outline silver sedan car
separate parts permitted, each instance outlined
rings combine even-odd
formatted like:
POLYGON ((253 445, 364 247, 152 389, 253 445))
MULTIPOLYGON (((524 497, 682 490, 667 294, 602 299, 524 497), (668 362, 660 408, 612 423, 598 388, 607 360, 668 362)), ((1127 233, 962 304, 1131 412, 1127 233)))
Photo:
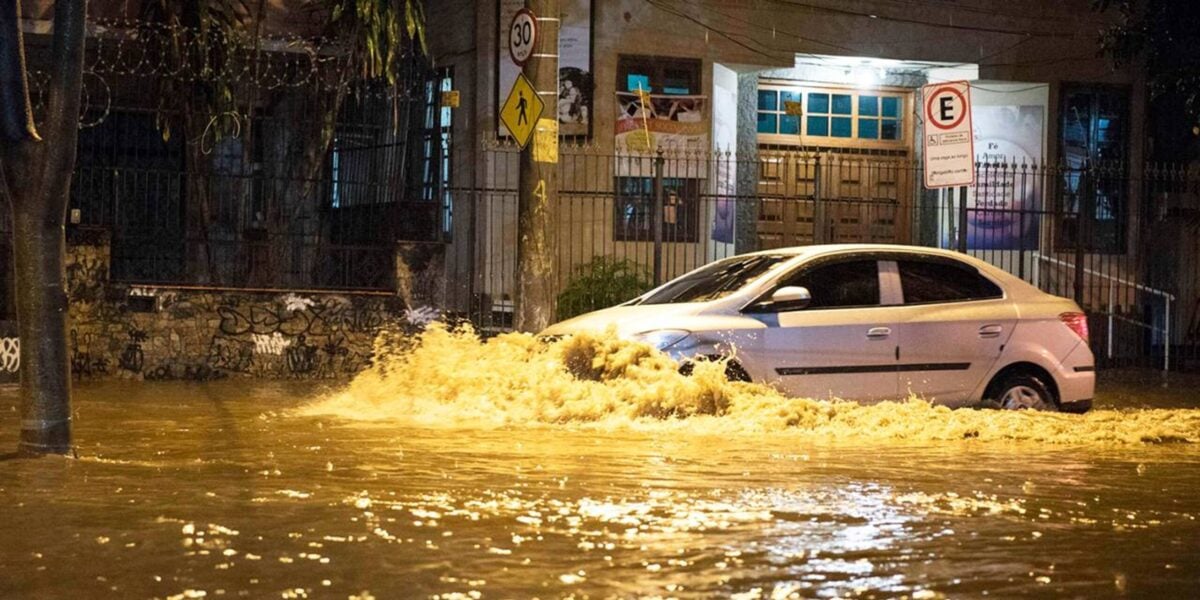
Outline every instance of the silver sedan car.
POLYGON ((907 246, 854 244, 811 246, 763 251, 719 260, 686 274, 621 305, 585 314, 549 327, 542 335, 559 336, 585 330, 602 331, 614 326, 619 336, 649 343, 686 365, 696 359, 728 358, 727 374, 735 378, 772 385, 790 396, 869 402, 915 396, 949 406, 997 405, 1002 408, 1084 412, 1090 408, 1094 389, 1094 357, 1089 347, 1086 315, 1074 301, 1048 294, 987 263, 959 253, 907 246))

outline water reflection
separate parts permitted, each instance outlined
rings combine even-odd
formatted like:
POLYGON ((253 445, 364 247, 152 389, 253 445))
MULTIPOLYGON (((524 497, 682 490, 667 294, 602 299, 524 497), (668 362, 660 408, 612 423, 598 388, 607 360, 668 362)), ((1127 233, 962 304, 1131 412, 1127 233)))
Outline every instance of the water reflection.
MULTIPOLYGON (((1200 451, 1191 443, 1153 444, 1142 439, 1196 439, 1196 410, 1099 410, 1094 417, 937 410, 914 403, 868 408, 780 400, 760 389, 699 377, 688 381, 656 368, 654 358, 617 345, 590 354, 589 366, 620 377, 565 378, 549 367, 551 359, 519 339, 490 348, 447 337, 445 347, 488 368, 452 377, 430 353, 419 370, 401 361, 356 383, 349 394, 298 384, 97 384, 79 389, 79 460, 0 461, 0 597, 309 598, 726 597, 730 598, 1060 596, 1191 597, 1200 583, 1200 451)), ((16 447, 16 395, 0 393, 0 447, 16 447)))

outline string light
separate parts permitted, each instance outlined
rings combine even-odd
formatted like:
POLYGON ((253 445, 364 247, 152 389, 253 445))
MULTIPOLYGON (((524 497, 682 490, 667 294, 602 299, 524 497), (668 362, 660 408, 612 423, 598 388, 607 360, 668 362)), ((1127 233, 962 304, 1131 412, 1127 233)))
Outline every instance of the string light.
MULTIPOLYGON (((88 23, 89 36, 86 49, 82 98, 86 113, 80 117, 80 128, 93 127, 103 122, 113 108, 114 89, 133 89, 125 79, 133 79, 136 87, 139 78, 184 85, 199 84, 219 84, 227 87, 239 101, 255 93, 308 87, 318 93, 333 93, 346 85, 345 75, 354 67, 345 42, 329 38, 310 38, 292 34, 260 36, 211 28, 204 30, 174 24, 128 19, 90 19, 88 23)), ((401 102, 421 99, 421 90, 405 86, 403 75, 396 86, 355 86, 355 96, 381 98, 401 102)), ((50 78, 49 71, 34 68, 28 71, 31 98, 40 114, 45 105, 50 78)), ((398 58, 405 63, 415 57, 411 51, 398 58)))

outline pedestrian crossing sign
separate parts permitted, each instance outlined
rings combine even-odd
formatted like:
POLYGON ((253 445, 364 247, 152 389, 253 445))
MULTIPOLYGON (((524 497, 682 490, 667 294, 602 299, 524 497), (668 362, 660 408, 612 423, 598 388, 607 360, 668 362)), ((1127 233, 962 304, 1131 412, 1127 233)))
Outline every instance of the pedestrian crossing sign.
POLYGON ((544 108, 544 103, 524 73, 519 73, 503 106, 500 113, 501 122, 513 137, 520 148, 524 149, 529 142, 544 108))

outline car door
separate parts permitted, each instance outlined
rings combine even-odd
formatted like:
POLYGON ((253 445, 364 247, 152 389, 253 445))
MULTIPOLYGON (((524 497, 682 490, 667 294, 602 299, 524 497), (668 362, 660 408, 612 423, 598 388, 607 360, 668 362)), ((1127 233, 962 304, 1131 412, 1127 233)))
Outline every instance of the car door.
POLYGON ((903 299, 899 328, 900 344, 898 369, 900 394, 910 393, 943 404, 962 405, 996 362, 1017 321, 1017 311, 1012 302, 1004 298, 1003 290, 971 265, 950 257, 897 257, 896 263, 903 299))
POLYGON ((779 312, 747 313, 766 325, 755 359, 767 369, 767 379, 788 396, 873 401, 895 397, 897 393, 895 319, 897 306, 882 306, 878 262, 873 256, 825 259, 804 265, 781 278, 770 291, 789 286, 802 286, 809 290, 811 301, 806 308, 779 312))

